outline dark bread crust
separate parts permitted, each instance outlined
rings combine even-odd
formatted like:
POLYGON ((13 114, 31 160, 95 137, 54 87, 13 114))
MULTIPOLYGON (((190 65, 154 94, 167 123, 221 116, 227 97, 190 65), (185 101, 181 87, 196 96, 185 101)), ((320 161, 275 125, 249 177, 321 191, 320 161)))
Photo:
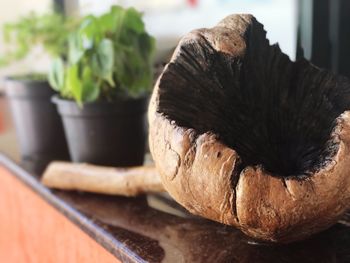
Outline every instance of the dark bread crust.
POLYGON ((339 117, 336 129, 332 136, 340 142, 339 150, 329 165, 310 177, 302 179, 292 178, 289 179, 277 178, 265 173, 258 167, 249 167, 241 173, 236 189, 237 191, 236 208, 241 230, 251 236, 261 239, 282 242, 289 242, 302 239, 312 234, 323 230, 336 223, 340 216, 349 209, 350 199, 350 112, 346 112, 339 117))
MULTIPOLYGON (((159 112, 159 86, 162 79, 161 75, 154 89, 149 108, 148 114, 150 129, 149 137, 150 149, 165 188, 176 200, 192 213, 226 224, 236 226, 249 236, 262 240, 285 243, 305 238, 334 224, 338 219, 350 206, 350 112, 345 112, 338 117, 336 126, 331 135, 331 140, 338 146, 331 160, 321 169, 307 177, 299 178, 287 178, 273 176, 258 166, 249 166, 242 169, 242 161, 237 152, 224 144, 213 134, 209 132, 200 134, 194 129, 181 127, 159 112)), ((254 18, 250 15, 234 15, 226 18, 212 29, 202 29, 193 31, 182 39, 171 60, 176 61, 180 47, 204 37, 215 50, 239 57, 244 56, 246 49, 246 43, 244 37, 249 26, 254 18)))

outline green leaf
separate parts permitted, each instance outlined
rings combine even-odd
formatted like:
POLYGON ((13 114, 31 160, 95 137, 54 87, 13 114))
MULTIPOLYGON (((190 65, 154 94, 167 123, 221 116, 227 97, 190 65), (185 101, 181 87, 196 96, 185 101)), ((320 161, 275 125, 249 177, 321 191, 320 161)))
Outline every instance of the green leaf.
POLYGON ((99 31, 97 20, 95 16, 89 15, 83 20, 79 30, 79 34, 78 34, 81 39, 83 49, 90 49, 94 46, 94 41, 99 41, 99 40, 102 36, 100 30, 99 31))
POLYGON ((101 31, 104 32, 112 32, 115 30, 117 18, 113 13, 107 13, 103 15, 98 19, 98 23, 101 31))
POLYGON ((85 49, 84 51, 82 40, 77 33, 74 33, 70 35, 68 42, 69 46, 69 50, 68 57, 70 64, 75 64, 79 62, 79 61, 83 56, 85 52, 85 49))
POLYGON ((90 68, 89 67, 85 67, 83 71, 82 78, 83 85, 82 87, 83 93, 82 97, 84 102, 91 102, 96 101, 100 94, 100 89, 96 83, 93 79, 92 72, 90 68))
POLYGON ((113 80, 114 55, 114 52, 113 43, 110 39, 104 38, 99 44, 92 58, 92 68, 95 74, 101 79, 106 80, 112 87, 116 86, 113 80))
POLYGON ((61 58, 56 58, 53 62, 49 73, 48 78, 49 83, 54 90, 59 91, 63 89, 64 87, 64 66, 63 62, 61 58))
POLYGON ((126 10, 124 9, 118 9, 118 7, 114 7, 113 9, 112 7, 112 15, 113 13, 115 17, 115 21, 114 38, 117 44, 120 40, 120 37, 122 34, 125 28, 124 27, 124 19, 126 14, 126 10))
POLYGON ((140 53, 142 56, 146 61, 150 61, 152 60, 155 48, 155 42, 156 44, 155 38, 154 38, 150 36, 146 33, 144 33, 140 35, 139 40, 139 47, 140 53))
POLYGON ((129 8, 126 10, 126 14, 123 22, 124 22, 125 27, 134 31, 139 34, 143 33, 145 31, 145 27, 143 22, 142 19, 142 14, 135 9, 133 8, 129 8))
POLYGON ((71 92, 71 93, 78 104, 80 106, 82 106, 82 98, 83 94, 82 89, 82 84, 80 78, 79 80, 78 71, 78 65, 73 65, 67 69, 66 84, 66 89, 71 92))
POLYGON ((83 83, 83 101, 86 102, 93 102, 97 100, 100 94, 100 88, 95 84, 97 83, 89 82, 85 82, 87 83, 83 83))

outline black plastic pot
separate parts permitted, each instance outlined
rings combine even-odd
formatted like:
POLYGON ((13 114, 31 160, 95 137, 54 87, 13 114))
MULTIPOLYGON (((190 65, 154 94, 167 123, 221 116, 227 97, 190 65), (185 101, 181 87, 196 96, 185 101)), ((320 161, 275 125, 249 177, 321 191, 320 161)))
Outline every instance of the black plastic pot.
POLYGON ((51 97, 55 94, 46 81, 23 80, 7 78, 6 83, 6 92, 10 105, 15 126, 21 154, 23 159, 40 160, 68 160, 69 156, 68 149, 63 129, 63 125, 55 107, 51 102, 51 97))
POLYGON ((61 99, 57 96, 53 96, 53 101, 57 106, 63 121, 71 157, 74 162, 85 162, 99 165, 118 166, 124 167, 131 166, 142 165, 144 160, 146 137, 145 117, 148 101, 146 97, 135 99, 127 99, 114 102, 103 102, 87 103, 81 108, 73 101, 61 99))

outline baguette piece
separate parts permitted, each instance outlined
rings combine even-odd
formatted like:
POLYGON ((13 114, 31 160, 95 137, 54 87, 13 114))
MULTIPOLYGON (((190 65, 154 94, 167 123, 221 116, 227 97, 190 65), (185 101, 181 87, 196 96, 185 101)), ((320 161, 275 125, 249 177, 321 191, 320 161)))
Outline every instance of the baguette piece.
POLYGON ((183 37, 166 67, 156 83, 150 103, 148 114, 150 128, 149 137, 150 150, 165 188, 174 199, 192 213, 222 223, 235 226, 251 237, 265 241, 285 243, 304 239, 333 225, 350 207, 350 83, 348 79, 317 68, 304 59, 293 63, 276 45, 270 45, 262 25, 251 15, 230 15, 213 28, 194 30, 183 37))
POLYGON ((125 168, 118 168, 97 166, 88 164, 78 164, 67 162, 52 162, 46 169, 41 180, 44 185, 51 188, 55 188, 65 190, 75 190, 112 195, 133 196, 150 192, 161 192, 165 191, 155 167, 151 166, 145 166, 125 168))

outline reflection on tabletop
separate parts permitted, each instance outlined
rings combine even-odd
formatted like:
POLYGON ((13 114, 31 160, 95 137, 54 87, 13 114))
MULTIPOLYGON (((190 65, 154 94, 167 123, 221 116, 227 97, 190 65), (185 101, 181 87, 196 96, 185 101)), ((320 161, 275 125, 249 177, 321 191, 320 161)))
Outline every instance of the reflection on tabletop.
MULTIPOLYGON (((251 240, 235 228, 216 223, 205 219, 195 217, 189 214, 172 200, 161 195, 155 195, 141 196, 137 198, 127 198, 75 192, 68 192, 53 190, 55 194, 71 206, 78 210, 117 239, 143 258, 153 262, 284 262, 350 262, 350 213, 346 214, 339 223, 326 231, 316 235, 310 239, 286 245, 261 244, 251 240)), ((22 165, 38 174, 46 167, 42 162, 31 162, 27 160, 22 165)))

